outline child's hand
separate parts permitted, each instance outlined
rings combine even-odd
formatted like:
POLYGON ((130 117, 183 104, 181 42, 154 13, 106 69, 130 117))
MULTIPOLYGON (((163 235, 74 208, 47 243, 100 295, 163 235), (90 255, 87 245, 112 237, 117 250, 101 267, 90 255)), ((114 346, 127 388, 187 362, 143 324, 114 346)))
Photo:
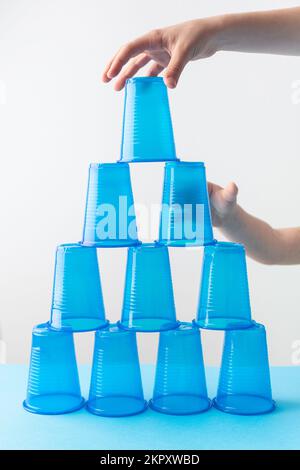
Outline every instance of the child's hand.
POLYGON ((147 76, 156 76, 165 69, 164 80, 168 87, 173 88, 176 86, 181 73, 185 66, 189 61, 208 57, 214 54, 218 48, 217 34, 222 22, 222 17, 212 17, 210 18, 199 19, 160 29, 154 30, 128 43, 121 48, 108 64, 105 69, 102 78, 104 82, 109 82, 112 78, 117 77, 115 84, 115 89, 119 91, 124 87, 126 79, 131 77, 136 74, 141 67, 145 66, 148 62, 153 61, 149 68, 147 76))
POLYGON ((135 75, 139 69, 153 60, 147 74, 154 77, 164 70, 164 81, 168 87, 174 88, 186 64, 190 61, 211 56, 217 51, 222 50, 244 52, 300 55, 300 7, 277 10, 231 14, 224 15, 194 20, 168 27, 154 30, 124 45, 111 60, 106 67, 103 74, 103 81, 107 82, 116 77, 115 90, 121 90, 124 86, 126 79, 135 75))
POLYGON ((208 187, 213 225, 217 227, 222 227, 228 220, 232 216, 237 205, 237 200, 238 188, 235 183, 231 182, 224 188, 215 184, 209 182, 208 187))

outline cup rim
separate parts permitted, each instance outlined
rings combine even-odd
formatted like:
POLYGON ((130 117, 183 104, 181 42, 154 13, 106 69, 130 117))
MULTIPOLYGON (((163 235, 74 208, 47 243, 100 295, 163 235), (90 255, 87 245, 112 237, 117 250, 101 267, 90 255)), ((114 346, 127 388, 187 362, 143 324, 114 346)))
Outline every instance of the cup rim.
POLYGON ((107 249, 126 248, 131 248, 140 246, 142 243, 139 239, 132 240, 130 243, 130 239, 125 240, 123 244, 119 239, 115 240, 114 240, 107 239, 103 241, 99 241, 91 242, 83 240, 79 242, 79 245, 86 248, 95 248, 95 249, 99 248, 99 249, 103 248, 107 249), (117 243, 110 243, 113 241, 113 242, 117 241, 117 243))
POLYGON ((129 416, 133 416, 139 414, 140 414, 146 411, 148 407, 148 401, 143 398, 138 398, 137 401, 140 401, 143 406, 135 411, 131 412, 124 412, 119 414, 115 414, 108 412, 105 413, 96 409, 91 406, 91 402, 89 399, 86 403, 86 410, 90 413, 95 415, 100 416, 111 418, 117 418, 129 416))
POLYGON ((266 329, 264 325, 260 323, 258 323, 254 320, 252 320, 252 324, 249 327, 245 328, 239 328, 227 330, 226 329, 225 334, 228 335, 237 333, 241 333, 239 334, 250 332, 248 333, 260 331, 266 333, 266 329))
POLYGON ((141 242, 140 244, 131 246, 132 247, 128 247, 129 249, 134 250, 148 249, 152 249, 167 248, 165 245, 160 243, 156 241, 152 241, 154 242, 144 242, 146 243, 141 242))
POLYGON ((126 84, 131 83, 150 82, 164 83, 163 79, 162 77, 154 76, 139 76, 137 77, 133 77, 129 78, 126 80, 126 84))
POLYGON ((134 334, 135 332, 131 330, 127 330, 120 328, 118 322, 114 323, 109 323, 103 328, 98 329, 95 331, 95 335, 99 337, 115 335, 124 334, 122 335, 134 334))
POLYGON ((177 321, 178 324, 176 328, 167 330, 161 332, 161 334, 166 335, 171 335, 169 334, 175 335, 182 334, 180 335, 187 334, 194 334, 199 332, 200 328, 192 322, 185 322, 177 321))
POLYGON ((179 159, 180 160, 173 161, 169 161, 165 163, 165 167, 180 166, 188 166, 205 168, 205 166, 204 162, 199 161, 193 162, 195 161, 183 161, 179 159))
MULTIPOLYGON (((266 331, 266 330, 265 326, 261 323, 259 323, 254 320, 252 320, 252 324, 249 328, 243 329, 241 330, 244 331, 252 331, 256 330, 266 331)), ((235 330, 230 330, 233 331, 235 330)))
POLYGON ((266 401, 269 401, 270 407, 265 410, 257 412, 246 412, 241 410, 239 411, 235 411, 229 410, 223 407, 218 404, 217 395, 212 401, 212 407, 222 412, 234 415, 251 416, 257 416, 270 413, 274 411, 276 407, 276 401, 271 398, 270 400, 266 399, 266 401))
POLYGON ((77 242, 73 242, 75 243, 65 243, 57 245, 57 250, 61 250, 66 251, 69 249, 88 248, 84 246, 77 242))
POLYGON ((114 162, 92 162, 89 164, 89 168, 104 169, 104 168, 113 167, 119 168, 123 166, 125 169, 125 167, 129 167, 128 163, 123 161, 118 161, 114 162))
POLYGON ((201 240, 193 241, 178 239, 179 240, 165 239, 164 238, 156 240, 158 244, 165 246, 169 248, 184 248, 182 247, 191 248, 197 248, 202 249, 206 247, 208 247, 215 246, 216 242, 216 240, 215 239, 203 241, 201 240))
POLYGON ((137 157, 139 156, 132 157, 126 158, 128 157, 123 157, 121 156, 117 162, 118 163, 159 163, 170 162, 168 163, 175 162, 179 162, 180 160, 177 156, 173 157, 149 158, 137 157))
POLYGON ((50 326, 49 322, 44 322, 46 323, 41 323, 34 326, 32 330, 32 334, 36 336, 46 336, 50 334, 58 335, 61 334, 73 334, 72 328, 70 327, 64 326, 59 330, 54 331, 50 326))
MULTIPOLYGON (((204 408, 189 412, 179 412, 175 410, 174 411, 168 410, 164 410, 156 405, 155 403, 157 399, 151 398, 148 403, 150 408, 155 411, 164 414, 171 415, 184 416, 188 416, 192 415, 199 414, 209 411, 212 407, 212 401, 210 398, 203 396, 198 396, 202 398, 205 402, 206 400, 206 407, 204 408)), ((187 394, 187 400, 190 395, 187 394)))
POLYGON ((220 241, 216 240, 214 243, 206 245, 206 250, 213 250, 214 252, 218 250, 224 250, 245 251, 244 245, 240 243, 234 242, 220 241))

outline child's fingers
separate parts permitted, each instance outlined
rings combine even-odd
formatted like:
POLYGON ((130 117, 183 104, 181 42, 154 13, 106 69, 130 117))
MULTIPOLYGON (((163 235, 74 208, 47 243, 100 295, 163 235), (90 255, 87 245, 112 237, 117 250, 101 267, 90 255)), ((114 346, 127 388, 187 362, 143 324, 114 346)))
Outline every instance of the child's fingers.
POLYGON ((151 39, 150 34, 141 37, 127 44, 121 48, 113 59, 111 64, 107 72, 107 78, 111 79, 118 75, 121 70, 126 63, 132 58, 150 48, 151 43, 151 39))
POLYGON ((166 84, 169 88, 175 88, 177 84, 179 78, 185 66, 188 61, 188 57, 185 49, 181 46, 177 46, 172 53, 171 59, 167 68, 164 75, 164 80, 166 84))
POLYGON ((116 81, 115 86, 115 90, 119 91, 124 87, 126 80, 136 74, 138 70, 144 66, 151 60, 149 56, 147 54, 143 53, 139 55, 134 59, 133 60, 132 58, 127 67, 120 75, 116 81))
POLYGON ((162 66, 159 64, 155 62, 149 68, 147 72, 147 76, 156 76, 160 74, 164 68, 164 66, 162 66))
POLYGON ((104 69, 102 76, 102 81, 106 83, 110 81, 112 79, 107 75, 109 68, 110 70, 110 68, 115 56, 107 63, 107 64, 105 68, 104 69))

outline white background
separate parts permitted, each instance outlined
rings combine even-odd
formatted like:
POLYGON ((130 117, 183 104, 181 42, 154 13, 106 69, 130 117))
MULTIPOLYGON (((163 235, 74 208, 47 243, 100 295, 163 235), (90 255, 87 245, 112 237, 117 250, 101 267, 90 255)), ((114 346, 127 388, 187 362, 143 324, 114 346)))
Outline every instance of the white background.
MULTIPOLYGON (((0 0, 0 143, 1 169, 0 173, 1 215, 0 275, 1 291, 0 313, 2 361, 6 344, 7 362, 26 362, 30 351, 30 338, 32 325, 48 320, 50 307, 55 247, 59 243, 80 240, 82 230, 88 167, 89 162, 114 161, 119 156, 123 93, 114 92, 112 86, 101 84, 100 77, 104 64, 121 44, 150 29, 197 17, 233 11, 275 8, 298 5, 298 1, 168 0, 116 0, 111 2, 96 0, 0 0)), ((209 180, 222 184, 234 179, 240 187, 239 202, 245 209, 277 226, 299 226, 300 110, 293 86, 300 77, 300 58, 230 53, 220 53, 212 58, 188 65, 176 90, 169 92, 178 156, 184 160, 200 160, 205 162, 209 180)), ((267 325, 271 363, 291 365, 293 349, 300 338, 300 267, 274 267, 260 265, 249 260, 248 267, 254 319, 267 325)), ((171 253, 178 318, 182 320, 192 320, 196 308, 201 262, 201 251, 177 250, 171 253)), ((107 315, 111 320, 118 319, 121 306, 126 249, 100 251, 100 264, 107 315)), ((132 166, 133 186, 137 202, 160 202, 162 165, 132 166)), ((202 335, 207 363, 219 362, 221 333, 208 332, 202 335)), ((153 362, 157 335, 142 335, 141 360, 153 362)), ((93 335, 87 334, 77 337, 79 359, 84 362, 89 361, 93 335)))

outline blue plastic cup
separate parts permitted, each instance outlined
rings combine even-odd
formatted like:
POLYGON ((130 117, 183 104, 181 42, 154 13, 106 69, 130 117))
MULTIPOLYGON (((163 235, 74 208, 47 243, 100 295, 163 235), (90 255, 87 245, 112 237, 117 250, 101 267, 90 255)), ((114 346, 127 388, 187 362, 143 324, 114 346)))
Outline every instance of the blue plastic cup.
POLYGON ((84 247, 79 244, 65 244, 57 246, 54 279, 50 325, 52 328, 59 329, 66 326, 71 327, 74 332, 89 331, 104 327, 107 323, 105 315, 96 249, 91 247, 84 247))
POLYGON ((144 400, 139 361, 136 338, 136 333, 119 329, 117 325, 111 325, 105 329, 96 331, 91 381, 90 386, 89 399, 87 403, 87 410, 92 413, 97 415, 111 417, 117 417, 134 415, 145 411, 148 403, 144 400))
POLYGON ((205 170, 203 162, 169 162, 165 164, 164 180, 159 235, 159 242, 171 246, 200 246, 213 243, 214 242, 205 170))
POLYGON ((86 246, 103 247, 116 247, 129 246, 138 244, 134 204, 131 183, 129 165, 125 163, 103 163, 99 164, 91 164, 89 170, 89 176, 82 245, 86 246))
POLYGON ((177 327, 178 323, 176 318, 172 282, 168 250, 167 247, 154 243, 151 243, 128 249, 127 265, 125 286, 123 303, 122 316, 120 324, 122 328, 145 332, 150 332, 166 330, 177 327))
POLYGON ((214 400, 214 406, 221 411, 233 414, 246 415, 255 415, 267 413, 273 411, 275 407, 275 403, 272 399, 272 395, 265 327, 260 324, 254 324, 251 328, 242 330, 232 330, 226 332, 225 337, 221 368, 217 396, 214 400))
POLYGON ((181 323, 177 329, 160 333, 154 390, 153 397, 150 401, 149 406, 154 410, 163 413, 177 415, 186 415, 200 413, 208 410, 211 406, 211 402, 208 398, 207 393, 205 373, 200 335, 198 328, 189 323, 181 323))
POLYGON ((120 162, 144 162, 176 160, 176 155, 172 125, 168 99, 167 89, 161 77, 139 77, 126 80, 122 138, 120 162))
POLYGON ((196 323, 202 328, 217 330, 225 330, 247 328, 251 327, 252 324, 247 272, 245 252, 244 248, 241 244, 226 242, 218 242, 214 245, 205 247, 202 270, 202 277, 196 323))
POLYGON ((51 415, 69 413, 77 410, 83 407, 85 402, 81 394, 76 360, 72 330, 69 328, 63 328, 59 331, 50 330, 47 324, 40 324, 33 329, 32 338, 32 345, 27 394, 26 400, 23 403, 24 408, 30 412, 38 414, 47 414, 51 415))

